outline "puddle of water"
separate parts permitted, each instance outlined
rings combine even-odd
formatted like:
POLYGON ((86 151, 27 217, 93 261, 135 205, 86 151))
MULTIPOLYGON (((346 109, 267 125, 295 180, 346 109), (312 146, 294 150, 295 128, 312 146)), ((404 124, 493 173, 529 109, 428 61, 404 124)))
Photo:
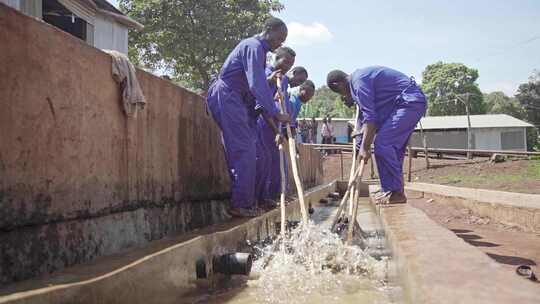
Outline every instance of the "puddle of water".
POLYGON ((400 288, 386 284, 389 260, 385 257, 376 259, 367 254, 368 248, 363 250, 358 246, 345 244, 338 235, 330 232, 328 226, 332 208, 318 208, 317 216, 307 229, 300 227, 292 231, 287 239, 283 242, 278 238, 279 246, 268 245, 262 248, 256 248, 260 255, 253 265, 252 272, 249 278, 236 277, 222 282, 221 286, 214 291, 194 299, 188 303, 228 303, 232 304, 255 303, 269 303, 274 304, 287 303, 311 303, 318 304, 339 303, 372 304, 397 303, 395 299, 399 296, 400 288))

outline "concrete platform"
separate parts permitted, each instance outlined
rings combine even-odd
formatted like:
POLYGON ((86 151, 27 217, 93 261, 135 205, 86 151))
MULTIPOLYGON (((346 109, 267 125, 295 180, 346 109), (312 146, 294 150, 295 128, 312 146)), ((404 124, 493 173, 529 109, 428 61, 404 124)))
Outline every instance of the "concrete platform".
MULTIPOLYGON (((194 290, 198 283, 196 277, 196 260, 200 258, 206 260, 207 268, 211 273, 211 261, 213 256, 240 250, 245 246, 247 240, 258 241, 276 233, 276 223, 280 221, 280 210, 276 209, 257 218, 246 220, 237 220, 203 229, 180 238, 154 242, 144 248, 123 254, 101 258, 92 263, 71 267, 48 277, 22 282, 0 289, 0 303, 49 303, 53 304, 72 303, 98 304, 109 303, 181 303, 182 296, 194 290)), ((335 190, 335 182, 306 191, 306 203, 314 204, 335 190)), ((288 219, 300 220, 300 206, 296 201, 287 207, 288 219)))
MULTIPOLYGON (((423 212, 407 204, 384 207, 376 207, 380 215, 399 275, 400 280, 404 288, 404 292, 410 303, 421 304, 426 303, 441 304, 472 303, 476 304, 519 303, 540 303, 540 284, 533 283, 519 277, 509 275, 504 269, 475 247, 471 246, 448 230, 434 222, 423 212)), ((370 186, 371 193, 376 190, 378 186, 370 186)), ((411 200, 424 198, 410 198, 411 200)))
POLYGON ((516 226, 524 231, 540 233, 540 195, 518 193, 488 190, 447 186, 434 184, 420 183, 408 183, 405 188, 408 193, 416 197, 432 198, 436 201, 440 201, 460 207, 469 209, 476 215, 482 217, 488 217, 494 220, 510 226, 516 226))

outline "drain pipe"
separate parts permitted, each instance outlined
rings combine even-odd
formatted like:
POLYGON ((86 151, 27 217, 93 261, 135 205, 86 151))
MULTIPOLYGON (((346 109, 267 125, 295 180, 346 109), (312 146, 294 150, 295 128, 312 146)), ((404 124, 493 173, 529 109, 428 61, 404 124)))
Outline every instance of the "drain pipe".
POLYGON ((227 275, 249 275, 251 271, 253 260, 253 255, 249 253, 232 253, 219 256, 215 256, 213 259, 213 270, 215 273, 219 273, 227 275))

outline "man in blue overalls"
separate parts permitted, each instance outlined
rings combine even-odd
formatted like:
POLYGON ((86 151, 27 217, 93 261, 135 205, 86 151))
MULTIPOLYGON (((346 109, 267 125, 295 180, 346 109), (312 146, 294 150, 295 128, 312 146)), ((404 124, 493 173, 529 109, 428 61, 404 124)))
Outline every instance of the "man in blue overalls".
MULTIPOLYGON (((272 175, 271 173, 273 163, 274 153, 277 153, 278 167, 279 174, 279 157, 278 144, 283 141, 278 121, 269 117, 263 111, 257 120, 257 160, 256 169, 255 192, 256 199, 259 203, 259 206, 265 209, 270 209, 275 205, 270 200, 269 189, 272 175)), ((270 89, 274 98, 277 92, 277 86, 276 81, 280 81, 282 90, 280 94, 285 94, 289 79, 284 74, 290 70, 294 63, 296 54, 293 50, 287 47, 281 47, 275 50, 275 57, 271 65, 266 68, 266 73, 270 89)), ((275 100, 274 105, 277 111, 280 111, 279 101, 275 100)), ((278 183, 276 191, 280 192, 279 175, 278 178, 278 183)))
MULTIPOLYGON (((261 206, 268 210, 276 206, 274 200, 278 198, 281 191, 281 179, 279 150, 274 140, 275 131, 267 119, 263 119, 264 115, 259 118, 257 125, 259 137, 264 148, 258 156, 257 174, 258 176, 257 188, 258 198, 261 203, 261 206)), ((287 91, 289 87, 296 87, 304 82, 308 76, 307 70, 302 67, 295 67, 289 71, 294 61, 296 55, 293 50, 286 48, 279 48, 287 52, 279 52, 276 49, 276 57, 272 66, 267 68, 266 73, 268 76, 270 87, 273 93, 277 93, 276 79, 281 78, 281 91, 287 111, 290 115, 292 109, 290 104, 288 92, 287 91), (292 62, 287 58, 292 55, 292 62)), ((281 134, 285 134, 283 128, 277 124, 281 134)), ((279 109, 279 102, 276 97, 275 102, 276 108, 279 109)), ((286 180, 288 172, 286 161, 285 170, 286 180)))
POLYGON ((280 122, 289 122, 289 116, 280 114, 275 107, 273 97, 268 84, 265 72, 267 53, 280 47, 285 40, 288 32, 285 24, 282 20, 275 18, 270 18, 265 24, 263 32, 253 37, 242 40, 229 55, 222 67, 218 78, 210 86, 207 99, 208 107, 214 119, 222 131, 222 136, 227 163, 232 182, 232 207, 230 211, 231 215, 243 217, 255 216, 259 213, 255 209, 256 133, 256 123, 255 100, 262 112, 280 122))
MULTIPOLYGON (((327 77, 327 84, 329 88, 342 96, 342 100, 350 107, 355 103, 361 108, 362 118, 357 122, 357 126, 363 125, 363 133, 359 151, 360 157, 366 162, 371 156, 371 146, 374 142, 374 150, 381 183, 381 190, 391 203, 405 203, 407 199, 404 193, 403 170, 403 164, 406 146, 411 135, 420 119, 425 113, 427 105, 425 96, 413 79, 398 71, 383 66, 373 66, 357 70, 350 75, 338 70, 330 72, 327 77)), ((360 132, 356 130, 352 136, 358 136, 360 132)))
POLYGON ((314 83, 310 80, 305 80, 300 86, 298 92, 294 94, 290 97, 291 111, 289 113, 291 117, 291 128, 294 128, 293 134, 296 133, 298 126, 297 118, 302 108, 302 105, 306 104, 313 96, 315 91, 315 87, 314 83))

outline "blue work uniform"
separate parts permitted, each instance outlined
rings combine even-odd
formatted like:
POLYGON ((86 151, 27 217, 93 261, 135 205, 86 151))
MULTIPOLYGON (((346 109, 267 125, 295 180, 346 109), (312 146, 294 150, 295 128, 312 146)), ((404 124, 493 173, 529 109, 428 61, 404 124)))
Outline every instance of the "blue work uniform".
POLYGON ((297 119, 300 112, 303 104, 298 95, 292 95, 290 99, 290 112, 289 112, 291 116, 291 127, 293 128, 297 128, 298 126, 297 119))
MULTIPOLYGON (((264 112, 257 120, 257 151, 256 180, 255 185, 256 197, 259 201, 266 199, 276 199, 281 192, 281 181, 280 164, 279 149, 275 143, 275 135, 271 127, 267 123, 263 116, 264 112)), ((281 81, 281 93, 284 97, 286 106, 289 102, 287 92, 288 85, 288 76, 282 76, 281 81)), ((274 97, 278 89, 276 83, 270 83, 270 89, 274 97)), ((266 75, 269 76, 274 71, 274 67, 266 67, 266 75)), ((278 99, 274 103, 275 108, 278 112, 280 108, 278 99)), ((280 124, 274 120, 277 127, 281 130, 280 124)), ((287 177, 287 164, 285 167, 285 173, 287 177)))
POLYGON ((266 56, 270 49, 269 43, 260 37, 256 36, 241 41, 228 56, 217 79, 210 86, 207 99, 208 107, 214 119, 222 131, 222 137, 228 168, 232 182, 232 206, 236 208, 250 208, 254 206, 255 198, 256 148, 256 120, 255 103, 268 117, 274 117, 278 112, 274 104, 273 97, 266 79, 265 71, 266 63, 266 56))
POLYGON ((362 120, 357 124, 366 123, 374 123, 377 131, 374 143, 374 152, 383 191, 403 191, 403 162, 407 143, 419 120, 425 113, 427 105, 425 96, 413 79, 398 71, 383 66, 374 66, 356 70, 350 77, 350 86, 352 97, 361 108, 362 114, 362 120))

